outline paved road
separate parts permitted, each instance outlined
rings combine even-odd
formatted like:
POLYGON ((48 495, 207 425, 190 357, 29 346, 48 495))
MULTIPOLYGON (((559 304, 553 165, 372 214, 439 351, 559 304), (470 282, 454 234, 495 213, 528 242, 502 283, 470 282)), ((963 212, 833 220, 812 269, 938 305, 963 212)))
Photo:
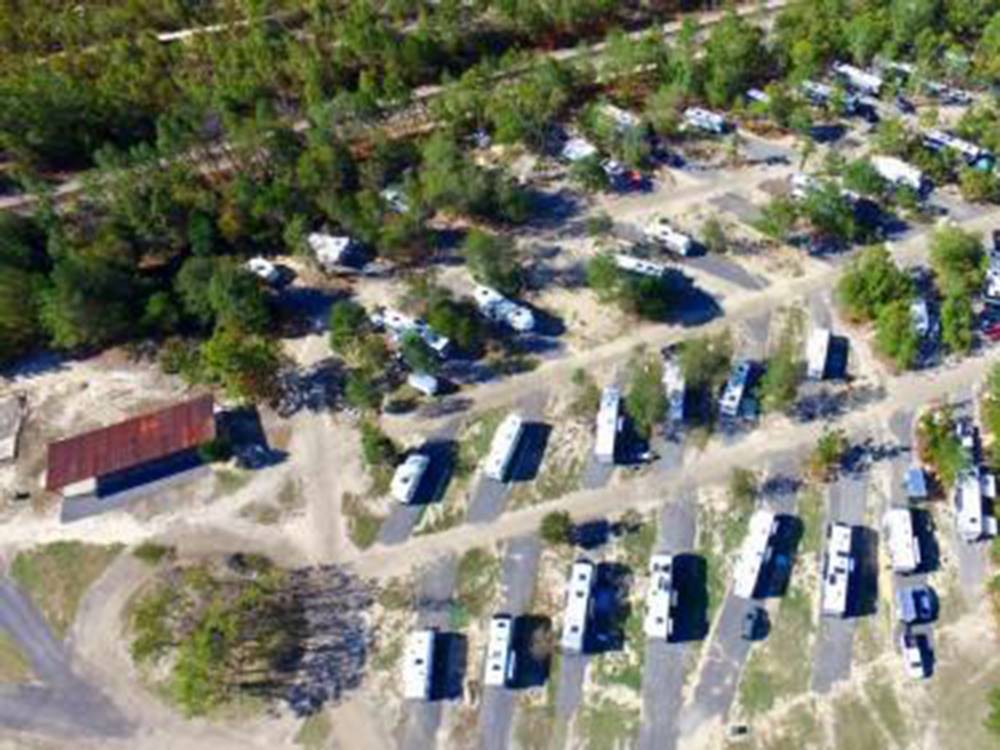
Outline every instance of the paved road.
MULTIPOLYGON (((436 628, 440 632, 448 632, 450 625, 451 602, 456 576, 456 559, 452 556, 445 556, 423 570, 418 586, 417 603, 417 626, 423 628, 436 628)), ((410 701, 406 707, 408 714, 401 746, 402 750, 424 750, 436 746, 436 735, 441 722, 443 707, 441 701, 410 701)))
POLYGON ((584 678, 591 655, 564 653, 560 661, 560 668, 558 677, 555 712, 558 719, 567 720, 572 716, 582 701, 584 678))
MULTIPOLYGON (((823 617, 820 622, 820 628, 815 642, 812 678, 812 690, 818 693, 828 693, 835 683, 847 679, 850 675, 853 640, 856 624, 856 618, 823 617)), ((828 506, 827 523, 837 521, 855 525, 864 524, 867 487, 867 474, 844 474, 828 489, 828 506)))
POLYGON ((527 394, 518 400, 514 410, 519 411, 525 420, 526 430, 519 444, 506 481, 500 482, 487 477, 481 473, 469 504, 467 522, 476 524, 489 523, 500 517, 504 510, 513 482, 532 478, 540 463, 545 449, 544 441, 547 437, 547 426, 540 423, 548 396, 548 390, 540 389, 527 394))
MULTIPOLYGON (((540 542, 536 535, 513 538, 508 544, 502 561, 501 576, 501 590, 503 594, 502 611, 515 617, 526 614, 533 594, 540 550, 540 542)), ((505 750, 508 746, 514 711, 514 691, 505 688, 485 687, 480 714, 480 726, 483 750, 505 750)))
POLYGON ((747 291, 758 291, 764 289, 769 285, 766 279, 753 275, 737 262, 726 257, 712 253, 685 258, 683 265, 691 267, 703 273, 708 274, 747 291))
MULTIPOLYGON (((673 750, 678 740, 678 719, 682 706, 685 675, 685 655, 691 642, 670 642, 647 640, 642 682, 643 709, 639 740, 639 750, 673 750)), ((689 552, 694 545, 696 532, 695 492, 686 487, 671 501, 666 504, 660 514, 657 550, 675 554, 689 552)), ((679 606, 683 608, 684 602, 678 601, 679 606)))
POLYGON ((35 675, 43 685, 0 685, 0 726, 21 730, 63 734, 69 736, 82 735, 115 738, 128 737, 135 728, 101 692, 74 673, 70 665, 70 656, 64 644, 58 641, 33 603, 8 579, 0 577, 0 626, 15 642, 28 660, 35 675))

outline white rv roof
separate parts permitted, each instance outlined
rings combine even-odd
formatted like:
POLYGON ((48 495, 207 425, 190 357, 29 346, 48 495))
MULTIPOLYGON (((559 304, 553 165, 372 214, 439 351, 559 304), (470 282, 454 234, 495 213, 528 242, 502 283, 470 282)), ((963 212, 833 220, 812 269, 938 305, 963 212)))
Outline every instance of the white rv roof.
POLYGON ((587 140, 580 137, 573 137, 568 140, 563 147, 562 154, 563 158, 571 162, 581 161, 598 153, 597 148, 587 140))
POLYGON ((526 332, 534 329, 534 317, 532 312, 527 308, 514 302, 492 288, 477 284, 474 290, 474 299, 483 315, 492 320, 505 323, 517 331, 526 332))
POLYGON ((421 480, 431 461, 427 455, 417 453, 411 455, 401 464, 396 468, 391 484, 391 495, 402 504, 412 502, 421 480))
POLYGON ((777 526, 775 514, 769 510, 761 509, 754 512, 750 520, 748 530, 734 568, 734 579, 733 594, 744 599, 751 599, 757 586, 760 573, 770 554, 770 543, 777 526))
POLYGON ((725 416, 733 416, 737 414, 744 395, 750 372, 750 364, 744 361, 738 364, 731 374, 725 386, 720 402, 720 409, 725 416))
POLYGON ((583 648, 589 610, 589 606, 594 574, 594 564, 583 559, 573 564, 567 586, 566 603, 561 641, 563 648, 572 651, 581 651, 583 648))
POLYGON ((836 63, 833 67, 835 71, 846 77, 855 86, 874 93, 878 92, 883 84, 882 78, 877 75, 861 69, 849 64, 841 63, 836 63))
POLYGON ((921 561, 919 543, 914 533, 912 512, 907 508, 892 508, 885 512, 884 522, 886 541, 893 569, 901 573, 914 572, 919 566, 921 561))
POLYGON ((496 615, 491 619, 488 638, 484 682, 488 685, 501 686, 505 684, 507 675, 507 669, 510 653, 512 634, 512 618, 508 615, 496 615))
POLYGON ((609 386, 603 389, 600 401, 600 406, 596 420, 595 456, 613 462, 618 431, 619 416, 621 395, 619 389, 613 386, 609 386))
POLYGON ((668 554, 655 554, 651 556, 649 565, 650 581, 646 596, 646 611, 644 621, 644 630, 647 637, 652 638, 667 639, 672 633, 672 611, 676 597, 673 585, 672 556, 668 554))
POLYGON ((831 331, 823 326, 812 329, 807 345, 807 368, 809 376, 815 379, 822 379, 825 374, 829 351, 829 346, 831 338, 831 331))
POLYGON ((515 412, 508 415, 498 427, 492 441, 490 449, 485 461, 485 475, 502 482, 509 463, 515 452, 522 432, 524 423, 521 415, 515 412))
POLYGON ((406 699, 425 699, 429 697, 431 681, 433 672, 433 651, 435 635, 434 631, 429 629, 420 629, 412 632, 407 636, 403 660, 403 694, 406 699))
POLYGON ((618 268, 625 271, 656 278, 662 278, 667 272, 667 267, 661 264, 623 254, 615 254, 614 259, 618 268))
POLYGON ((351 238, 346 236, 334 236, 323 233, 314 232, 307 235, 307 244, 322 264, 334 264, 339 263, 352 244, 351 238))
POLYGON ((823 564, 822 609, 824 613, 842 615, 846 613, 849 578, 853 567, 852 556, 852 529, 849 525, 837 522, 829 525, 827 531, 826 547, 823 564))
POLYGON ((982 486, 978 469, 964 471, 957 481, 955 489, 956 517, 959 532, 962 537, 968 541, 975 541, 982 537, 985 531, 982 486))

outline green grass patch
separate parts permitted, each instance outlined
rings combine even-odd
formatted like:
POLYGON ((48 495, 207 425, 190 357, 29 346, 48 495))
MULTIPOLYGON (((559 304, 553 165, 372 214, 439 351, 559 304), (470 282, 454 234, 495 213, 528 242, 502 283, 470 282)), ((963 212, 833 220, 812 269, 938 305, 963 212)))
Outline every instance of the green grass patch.
POLYGON ((810 663, 812 638, 815 628, 812 618, 812 602, 807 592, 800 586, 793 585, 782 599, 768 639, 753 652, 745 670, 740 685, 740 700, 745 711, 752 718, 768 712, 779 699, 798 695, 808 690, 809 669, 803 669, 801 665, 810 663))
POLYGON ((500 579, 501 565, 499 557, 485 548, 473 548, 464 553, 459 561, 456 576, 455 602, 469 617, 476 618, 484 616, 497 593, 500 579))
POLYGON ((848 696, 837 701, 834 706, 834 716, 835 746, 839 748, 886 748, 886 737, 874 720, 864 704, 856 698, 848 696))
POLYGON ((802 556, 819 554, 822 548, 824 515, 824 499, 822 491, 815 487, 809 487, 798 495, 798 514, 803 524, 803 534, 800 545, 800 552, 802 556))
POLYGON ((515 722, 513 734, 516 746, 522 750, 558 750, 566 745, 568 723, 564 721, 558 721, 552 711, 546 707, 528 706, 519 706, 515 714, 515 722))
POLYGON ((777 726, 770 730, 766 739, 760 743, 761 750, 805 750, 809 748, 824 747, 823 729, 818 720, 815 705, 811 702, 796 707, 789 712, 777 726))
POLYGON ((398 666, 404 650, 404 636, 400 633, 395 633, 388 639, 381 642, 380 646, 375 652, 372 658, 372 668, 376 671, 381 672, 385 672, 396 669, 398 666))
POLYGON ((909 738, 909 729, 894 689, 884 672, 880 671, 873 674, 864 685, 864 692, 868 699, 868 704, 871 710, 891 736, 901 746, 906 746, 909 738))
POLYGON ((634 743, 639 728, 640 718, 638 709, 626 706, 609 699, 603 699, 594 704, 586 706, 580 712, 578 726, 582 746, 590 750, 608 750, 619 747, 627 747, 634 743))
POLYGON ((29 661, 10 636, 0 629, 0 683, 23 683, 31 679, 32 673, 29 661))
POLYGON ((221 497, 234 494, 240 490, 248 484, 252 477, 250 472, 236 469, 225 468, 216 470, 217 491, 216 494, 221 497))
POLYGON ((154 567, 164 560, 169 561, 175 560, 176 555, 176 549, 172 546, 159 544, 152 542, 145 542, 136 547, 132 552, 133 556, 145 563, 154 567))
POLYGON ((367 549, 375 543, 384 518, 373 512, 368 508, 364 499, 354 493, 344 493, 342 501, 342 513, 346 516, 348 523, 348 534, 353 544, 360 549, 367 549))
POLYGON ((657 532, 656 525, 652 519, 647 516, 638 518, 633 524, 626 519, 622 520, 630 527, 623 539, 624 563, 634 571, 645 571, 648 566, 650 557, 656 542, 657 532))
POLYGON ((463 430, 459 438, 459 448, 455 471, 456 477, 468 477, 488 453, 494 434, 507 413, 504 409, 494 409, 482 413, 463 430))
POLYGON ((57 542, 18 553, 11 567, 11 575, 21 588, 36 604, 57 636, 64 638, 74 619, 82 597, 121 551, 122 545, 100 546, 74 542, 57 542))
POLYGON ((332 730, 331 722, 327 714, 322 712, 311 715, 303 721, 294 739, 294 743, 308 750, 322 750, 327 746, 332 730))

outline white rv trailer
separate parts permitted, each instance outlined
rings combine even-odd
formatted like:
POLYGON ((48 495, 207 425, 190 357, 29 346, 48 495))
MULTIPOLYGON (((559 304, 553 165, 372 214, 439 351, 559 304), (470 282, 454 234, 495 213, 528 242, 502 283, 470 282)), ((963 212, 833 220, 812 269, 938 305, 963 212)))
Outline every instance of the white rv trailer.
POLYGON ((831 331, 824 327, 816 327, 812 331, 807 342, 806 358, 807 362, 807 374, 809 378, 816 380, 822 380, 826 374, 830 345, 832 337, 831 331))
POLYGON ((685 407, 686 385, 682 369, 679 363, 672 359, 666 359, 663 364, 663 376, 662 380, 668 404, 668 420, 675 425, 683 423, 685 416, 685 407))
POLYGON ((386 308, 375 312, 370 317, 372 323, 378 326, 384 326, 390 333, 395 342, 399 342, 408 333, 414 333, 422 339, 424 343, 440 356, 446 356, 450 343, 449 339, 437 333, 423 321, 390 308, 386 308))
POLYGON ((922 171, 916 167, 895 157, 880 155, 870 157, 871 164, 882 177, 894 185, 908 187, 918 192, 922 191, 928 183, 922 171))
POLYGON ((532 312, 527 307, 517 304, 492 288, 477 284, 474 291, 474 298, 481 313, 487 318, 493 321, 505 323, 512 329, 519 332, 530 332, 534 327, 535 322, 532 312))
POLYGON ((561 153, 563 159, 572 163, 580 161, 596 155, 598 151, 597 147, 585 139, 580 137, 572 137, 565 143, 561 153))
POLYGON ((914 532, 912 511, 908 508, 896 507, 886 511, 883 521, 884 533, 893 570, 898 573, 903 574, 913 573, 919 568, 921 561, 921 554, 919 541, 914 532))
POLYGON ((433 677, 433 664, 435 640, 435 631, 431 629, 422 629, 411 632, 407 637, 403 657, 403 694, 406 699, 421 700, 428 700, 431 695, 431 689, 433 677))
POLYGON ((595 566, 589 560, 578 560, 572 567, 567 587, 563 628, 561 636, 561 645, 564 651, 576 653, 580 653, 584 650, 586 633, 591 607, 591 597, 595 574, 595 566))
POLYGON ((306 241, 308 246, 315 256, 319 264, 326 270, 343 264, 351 253, 355 246, 351 238, 346 236, 335 236, 314 231, 307 236, 306 241))
POLYGON ((834 72, 841 76, 852 88, 874 96, 878 96, 883 85, 883 79, 879 76, 849 64, 837 62, 833 66, 834 72))
POLYGON ((615 462, 617 439, 622 426, 622 418, 620 412, 621 394, 619 389, 613 386, 607 386, 602 392, 599 409, 596 420, 595 456, 600 463, 611 464, 615 462))
POLYGON ((665 640, 669 640, 673 633, 674 610, 677 604, 677 594, 673 580, 673 559, 670 554, 653 554, 649 561, 650 581, 646 596, 646 611, 644 619, 644 631, 647 638, 665 640))
POLYGON ((924 145, 936 151, 946 148, 953 150, 962 155, 967 164, 974 166, 985 160, 992 159, 992 154, 987 150, 971 142, 939 129, 929 129, 922 133, 924 145))
POLYGON ((519 413, 511 413, 501 422, 492 440, 490 450, 485 460, 484 469, 485 476, 500 482, 505 481, 506 476, 517 450, 519 442, 524 430, 524 421, 519 413))
POLYGON ((730 126, 724 116, 701 108, 693 107, 685 110, 683 117, 689 125, 699 129, 719 134, 725 133, 730 126))
POLYGON ((600 113, 610 121, 615 127, 616 132, 620 135, 636 128, 640 125, 640 118, 633 113, 611 104, 605 104, 600 109, 600 113))
POLYGON ((412 503, 416 497, 417 491, 430 463, 430 459, 426 454, 413 453, 405 461, 397 467, 391 482, 391 494, 399 502, 405 504, 412 503))
POLYGON ((720 412, 723 417, 734 418, 739 415, 749 380, 751 366, 749 362, 743 361, 738 364, 731 373, 723 391, 720 401, 720 412))
POLYGON ((689 256, 694 251, 694 240, 686 234, 674 229, 666 218, 661 216, 655 216, 646 224, 645 235, 648 240, 661 244, 667 249, 682 256, 689 256))
POLYGON ((956 513, 956 522, 960 536, 967 542, 974 542, 983 538, 990 531, 985 514, 982 479, 978 468, 973 468, 962 472, 957 481, 954 490, 956 513))
POLYGON ((752 599, 757 588, 762 570, 770 559, 772 552, 772 539, 777 530, 777 520, 775 514, 768 510, 760 509, 755 511, 750 520, 748 530, 735 565, 733 591, 734 595, 743 599, 752 599))
POLYGON ((851 526, 837 521, 827 525, 826 544, 822 566, 822 585, 821 610, 823 615, 843 617, 847 611, 847 607, 850 577, 854 569, 854 562, 852 554, 852 543, 853 531, 851 526))
POLYGON ((256 256, 248 260, 244 266, 248 271, 269 284, 275 284, 280 280, 281 276, 277 266, 272 262, 260 256, 256 256))
POLYGON ((485 665, 484 683, 488 686, 503 687, 512 682, 514 677, 515 661, 512 645, 513 618, 506 614, 498 614, 491 619, 488 638, 485 665))
POLYGON ((919 297, 911 301, 910 310, 910 316, 913 327, 918 336, 925 338, 931 333, 932 327, 930 310, 926 299, 919 297))
POLYGON ((613 256, 616 266, 623 271, 634 273, 655 278, 662 278, 667 274, 668 269, 665 265, 620 253, 613 256))

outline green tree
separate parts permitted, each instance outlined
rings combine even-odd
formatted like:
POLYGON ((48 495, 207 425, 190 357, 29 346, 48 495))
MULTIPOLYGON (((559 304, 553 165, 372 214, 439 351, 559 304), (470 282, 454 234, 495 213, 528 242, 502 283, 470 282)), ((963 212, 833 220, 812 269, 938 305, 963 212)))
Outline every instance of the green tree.
POLYGON ((6 266, 0 266, 0 364, 8 364, 18 357, 27 353, 33 348, 42 344, 43 340, 36 302, 36 290, 42 282, 40 277, 18 269, 6 266))
POLYGON ((201 325, 208 326, 215 320, 215 312, 209 294, 209 287, 218 262, 210 257, 195 255, 184 261, 174 279, 174 288, 181 302, 184 312, 201 325))
POLYGON ((416 332, 410 331, 403 336, 400 346, 400 351, 408 366, 414 371, 434 374, 440 370, 440 361, 435 353, 416 332))
POLYGON ((596 193, 608 188, 608 177, 601 164, 601 157, 596 154, 577 160, 570 167, 569 176, 580 188, 589 193, 596 193))
POLYGON ((728 483, 728 491, 730 502, 730 507, 738 510, 742 515, 747 516, 751 513, 758 496, 759 487, 757 474, 751 470, 737 467, 731 470, 728 483))
POLYGON ((977 294, 984 284, 987 265, 987 260, 980 236, 957 227, 947 226, 935 230, 930 239, 930 261, 940 287, 947 294, 968 295, 977 294))
POLYGON ((141 302, 141 292, 130 269, 113 260, 97 256, 72 253, 59 259, 51 273, 48 286, 40 291, 40 319, 56 347, 67 349, 100 346, 127 339, 134 331, 134 321, 138 319, 137 303, 141 302))
POLYGON ((950 294, 944 298, 941 309, 941 341, 949 352, 960 354, 966 354, 971 350, 973 342, 974 318, 969 296, 961 294, 950 294))
POLYGON ((868 197, 880 197, 886 190, 886 181, 868 159, 858 159, 847 164, 843 173, 843 183, 846 188, 868 197))
POLYGON ((959 173, 959 185, 963 198, 972 202, 995 203, 1000 202, 1000 178, 995 172, 968 167, 964 167, 959 173))
POLYGON ((701 235, 702 241, 708 251, 715 253, 722 253, 726 252, 728 245, 727 238, 721 222, 714 215, 702 224, 701 235))
POLYGON ((329 338, 331 349, 335 352, 343 354, 358 335, 366 330, 368 323, 368 317, 362 306, 350 300, 340 300, 332 305, 329 317, 329 338))
POLYGON ((344 389, 344 398, 347 403, 355 408, 366 411, 378 409, 382 401, 382 395, 374 379, 374 375, 370 370, 354 369, 347 374, 344 389))
POLYGON ((376 423, 370 420, 363 420, 360 426, 362 458, 367 469, 392 468, 400 462, 400 451, 391 438, 382 431, 376 423))
POLYGON ((837 283, 836 294, 839 302, 850 317, 860 321, 873 321, 884 306, 895 301, 909 302, 913 294, 912 281, 893 261, 888 251, 883 245, 866 247, 860 255, 854 258, 837 283))
POLYGON ((662 423, 666 415, 667 403, 662 382, 663 372, 662 362, 659 356, 651 354, 640 354, 633 357, 629 363, 628 382, 624 403, 626 411, 634 423, 637 433, 647 439, 652 435, 656 426, 662 423))
POLYGON ((258 278, 247 270, 233 263, 222 263, 217 266, 208 287, 208 297, 215 315, 216 321, 221 325, 252 333, 264 333, 271 322, 271 313, 269 305, 258 278))
POLYGON ((847 435, 843 430, 827 428, 818 439, 815 447, 809 457, 808 466, 809 473, 814 477, 822 481, 830 481, 835 475, 840 466, 848 447, 847 435))
POLYGON ((543 541, 547 544, 555 546, 562 546, 571 544, 573 539, 574 527, 569 513, 565 511, 553 511, 546 514, 541 521, 539 533, 543 541))
POLYGON ((910 148, 911 139, 908 128, 899 118, 885 118, 877 126, 874 143, 879 152, 890 155, 902 157, 906 155, 910 148))
POLYGON ((222 386, 229 397, 243 401, 257 402, 274 400, 279 394, 278 376, 282 365, 282 358, 277 341, 263 336, 221 326, 201 347, 202 371, 207 379, 222 386))
POLYGON ((510 296, 516 295, 521 290, 522 278, 515 248, 509 239, 474 229, 467 234, 462 251, 473 277, 482 284, 492 287, 504 294, 510 296))
POLYGON ((918 421, 916 434, 918 454, 923 462, 932 467, 935 474, 946 489, 952 487, 959 475, 968 466, 968 457, 956 434, 954 417, 950 408, 940 408, 926 412, 918 421))
POLYGON ((850 203, 835 184, 828 182, 815 189, 809 190, 802 205, 802 211, 815 229, 825 235, 844 242, 849 240, 854 236, 855 228, 853 209, 850 203))
POLYGON ((714 390, 728 377, 733 355, 733 342, 728 330, 712 336, 705 336, 686 340, 680 345, 679 360, 687 387, 693 390, 714 390))
POLYGON ((991 436, 990 462, 994 468, 1000 467, 1000 364, 994 364, 987 374, 981 400, 981 415, 985 432, 991 436))
POLYGON ((804 371, 804 363, 801 358, 802 342, 800 332, 800 321, 794 319, 789 321, 782 333, 778 346, 766 363, 765 371, 758 383, 758 396, 765 411, 787 411, 794 404, 804 371))
POLYGON ((449 338, 458 349, 470 354, 479 353, 486 339, 486 331, 475 306, 466 300, 457 301, 446 298, 441 298, 432 302, 426 309, 425 318, 428 324, 437 332, 449 338))
MULTIPOLYGON (((988 712, 984 722, 987 729, 993 736, 1000 736, 1000 685, 990 689, 987 695, 988 707, 988 712)), ((1000 18, 1000 13, 998 13, 998 18, 1000 18)))
POLYGON ((607 253, 600 253, 592 258, 588 263, 586 269, 587 284, 596 294, 603 303, 616 300, 621 282, 621 271, 617 266, 613 257, 607 253))
POLYGON ((757 221, 757 227, 765 234, 777 240, 784 240, 796 223, 799 213, 799 209, 795 202, 785 196, 776 196, 762 209, 760 217, 757 221))
POLYGON ((902 299, 887 303, 880 308, 876 320, 876 331, 875 344, 879 352, 891 360, 898 370, 910 369, 917 363, 920 344, 920 338, 914 327, 911 315, 909 301, 902 299))
POLYGON ((704 48, 705 71, 705 91, 710 104, 720 107, 728 106, 742 96, 744 92, 761 78, 769 63, 763 30, 730 11, 721 22, 713 26, 704 48))

